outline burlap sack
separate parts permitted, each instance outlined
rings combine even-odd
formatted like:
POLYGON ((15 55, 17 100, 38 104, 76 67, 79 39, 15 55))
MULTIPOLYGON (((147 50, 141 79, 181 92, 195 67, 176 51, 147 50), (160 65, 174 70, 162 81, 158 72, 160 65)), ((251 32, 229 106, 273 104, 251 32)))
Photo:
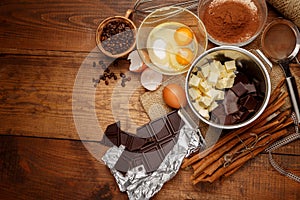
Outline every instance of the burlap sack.
POLYGON ((284 15, 284 16, 292 21, 300 28, 300 1, 298 0, 267 0, 272 6, 284 15))

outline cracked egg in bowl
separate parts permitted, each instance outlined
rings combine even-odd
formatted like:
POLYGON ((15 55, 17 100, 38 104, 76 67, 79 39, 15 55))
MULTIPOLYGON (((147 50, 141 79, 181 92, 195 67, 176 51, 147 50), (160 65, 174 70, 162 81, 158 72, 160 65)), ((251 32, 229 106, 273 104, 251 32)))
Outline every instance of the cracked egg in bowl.
POLYGON ((203 24, 199 18, 191 12, 183 8, 177 7, 165 7, 155 11, 146 17, 139 28, 137 36, 137 49, 144 63, 154 70, 167 75, 174 75, 186 72, 195 58, 205 51, 207 47, 207 36, 205 28, 203 24))

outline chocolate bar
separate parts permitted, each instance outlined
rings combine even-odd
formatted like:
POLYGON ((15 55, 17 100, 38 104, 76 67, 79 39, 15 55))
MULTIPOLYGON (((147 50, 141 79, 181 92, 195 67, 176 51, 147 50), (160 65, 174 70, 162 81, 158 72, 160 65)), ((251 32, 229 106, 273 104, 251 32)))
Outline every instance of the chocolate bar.
POLYGON ((115 123, 108 126, 105 132, 105 134, 101 142, 103 144, 110 146, 114 145, 118 146, 123 145, 125 146, 125 150, 121 155, 119 159, 115 165, 115 169, 121 172, 125 173, 129 170, 138 166, 142 166, 146 172, 152 172, 156 170, 160 165, 163 160, 168 153, 174 146, 177 142, 180 130, 184 124, 177 112, 178 111, 174 111, 160 118, 150 122, 136 129, 136 134, 132 134, 121 130, 120 126, 120 122, 115 123))

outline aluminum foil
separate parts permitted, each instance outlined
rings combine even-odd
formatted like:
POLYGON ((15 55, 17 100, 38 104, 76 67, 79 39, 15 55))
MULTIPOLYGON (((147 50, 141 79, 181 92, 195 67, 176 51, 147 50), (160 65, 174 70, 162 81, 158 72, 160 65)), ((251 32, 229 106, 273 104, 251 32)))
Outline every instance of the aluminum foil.
POLYGON ((125 148, 124 146, 117 147, 115 146, 109 149, 106 153, 102 158, 106 165, 110 168, 111 172, 115 178, 120 190, 127 193, 130 200, 145 199, 149 199, 161 189, 164 183, 168 181, 174 177, 177 173, 180 168, 183 159, 199 148, 205 148, 205 142, 201 135, 200 130, 196 129, 192 129, 185 125, 180 131, 178 140, 171 151, 167 155, 157 170, 151 173, 146 173, 145 169, 141 170, 139 169, 144 166, 139 166, 128 171, 125 176, 114 168, 115 165, 125 148))

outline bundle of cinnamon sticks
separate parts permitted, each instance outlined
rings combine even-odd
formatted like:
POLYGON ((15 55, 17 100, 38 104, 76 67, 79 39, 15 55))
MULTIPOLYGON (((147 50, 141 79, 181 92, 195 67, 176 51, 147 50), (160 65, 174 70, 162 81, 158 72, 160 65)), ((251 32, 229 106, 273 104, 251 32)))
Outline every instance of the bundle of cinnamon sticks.
POLYGON ((285 128, 294 122, 290 116, 290 110, 282 110, 282 108, 285 103, 288 93, 281 90, 285 79, 282 79, 273 91, 266 109, 257 120, 246 126, 235 130, 227 134, 223 137, 214 145, 201 152, 195 154, 183 161, 182 168, 192 167, 194 172, 191 178, 194 185, 200 182, 213 182, 223 176, 227 177, 234 173, 250 159, 254 157, 264 150, 266 147, 287 134, 287 130, 285 128))

